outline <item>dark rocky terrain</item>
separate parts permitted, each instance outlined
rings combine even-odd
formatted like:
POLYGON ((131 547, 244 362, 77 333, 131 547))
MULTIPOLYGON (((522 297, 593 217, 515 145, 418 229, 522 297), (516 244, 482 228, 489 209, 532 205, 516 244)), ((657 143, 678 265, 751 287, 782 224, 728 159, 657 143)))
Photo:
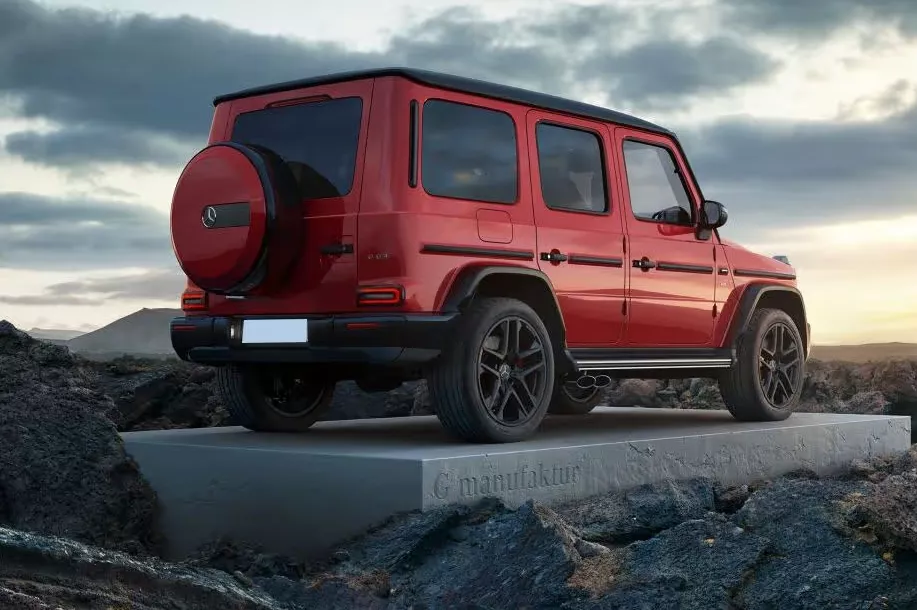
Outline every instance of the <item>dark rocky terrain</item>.
MULTIPOLYGON (((513 510, 494 500, 422 514, 402 514, 337 550, 324 561, 312 565, 219 540, 180 563, 159 560, 156 497, 121 444, 117 429, 221 425, 229 422, 213 391, 210 371, 181 363, 126 359, 88 363, 59 346, 38 342, 0 321, 0 609, 210 608, 247 609, 342 608, 445 609, 560 608, 569 610, 685 608, 877 609, 917 607, 917 449, 893 458, 857 463, 842 477, 818 478, 805 472, 740 488, 722 488, 705 480, 673 481, 552 508, 532 503, 513 510)), ((914 407, 916 363, 901 361, 870 366, 813 362, 805 390, 809 410, 886 412, 914 407)), ((715 387, 704 381, 658 382, 627 380, 608 392, 611 403, 674 406, 686 399, 697 409, 718 406, 715 387)), ((422 385, 370 396, 351 389, 340 392, 332 417, 403 415, 426 408, 422 385)))
MULTIPOLYGON (((148 359, 125 356, 113 360, 84 362, 79 366, 95 379, 98 388, 113 399, 115 407, 109 414, 121 430, 133 430, 230 425, 229 415, 215 394, 213 369, 170 359, 148 359)), ((800 411, 907 415, 917 418, 917 359, 892 359, 869 363, 826 362, 809 360, 800 411)), ((635 406, 675 408, 724 409, 716 383, 707 379, 667 380, 628 379, 614 382, 606 390, 604 404, 611 406, 635 406)), ((351 382, 338 383, 332 409, 324 419, 344 419, 374 417, 391 417, 431 413, 424 382, 411 382, 392 392, 373 394, 364 393, 351 382)))

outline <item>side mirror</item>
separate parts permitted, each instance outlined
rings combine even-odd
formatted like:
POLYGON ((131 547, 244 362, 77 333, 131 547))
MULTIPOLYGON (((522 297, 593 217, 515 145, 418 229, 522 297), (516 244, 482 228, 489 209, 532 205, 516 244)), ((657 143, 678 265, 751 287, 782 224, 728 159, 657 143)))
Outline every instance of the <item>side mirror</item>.
POLYGON ((652 220, 657 220, 667 224, 686 225, 691 225, 691 217, 689 212, 680 206, 673 206, 654 213, 652 216, 652 220))
POLYGON ((728 219, 728 213, 724 205, 718 202, 709 200, 705 200, 701 207, 701 214, 700 225, 702 229, 709 230, 714 230, 725 225, 728 219))

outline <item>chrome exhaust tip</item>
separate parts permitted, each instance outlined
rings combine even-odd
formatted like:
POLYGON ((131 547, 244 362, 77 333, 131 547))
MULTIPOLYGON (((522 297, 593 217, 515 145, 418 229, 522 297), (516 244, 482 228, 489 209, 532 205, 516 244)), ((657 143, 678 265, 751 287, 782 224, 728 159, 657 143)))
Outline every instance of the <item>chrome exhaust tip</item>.
POLYGON ((583 375, 576 380, 576 386, 581 389, 589 389, 595 386, 596 378, 590 375, 583 375))
POLYGON ((598 375, 593 379, 595 379, 594 386, 598 388, 604 388, 611 384, 612 379, 606 375, 598 375))

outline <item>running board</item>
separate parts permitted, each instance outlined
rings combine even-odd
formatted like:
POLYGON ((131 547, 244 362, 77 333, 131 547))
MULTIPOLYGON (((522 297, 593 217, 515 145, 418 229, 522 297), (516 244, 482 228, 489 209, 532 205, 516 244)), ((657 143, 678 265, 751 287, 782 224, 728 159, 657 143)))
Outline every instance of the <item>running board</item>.
POLYGON ((716 359, 643 359, 625 360, 621 359, 605 360, 576 360, 578 371, 606 371, 676 369, 709 369, 728 368, 732 366, 732 360, 728 358, 718 358, 716 359))
POLYGON ((620 372, 635 371, 663 373, 667 371, 676 374, 680 371, 689 376, 705 375, 704 371, 712 372, 718 369, 729 369, 735 361, 734 349, 728 348, 680 348, 676 347, 646 348, 622 347, 624 348, 574 348, 567 350, 576 363, 578 372, 604 372, 610 374, 619 372, 616 376, 622 376, 620 372))

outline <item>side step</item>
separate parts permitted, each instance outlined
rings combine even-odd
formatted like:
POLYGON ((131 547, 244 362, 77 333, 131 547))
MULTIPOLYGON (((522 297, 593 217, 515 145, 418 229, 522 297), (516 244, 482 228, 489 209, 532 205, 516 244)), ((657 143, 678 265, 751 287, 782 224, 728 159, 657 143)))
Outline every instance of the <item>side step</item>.
POLYGON ((571 349, 570 352, 576 363, 579 373, 592 372, 611 373, 631 371, 670 371, 684 375, 689 372, 713 369, 728 369, 735 363, 734 351, 730 349, 607 349, 603 350, 589 349, 571 349))

